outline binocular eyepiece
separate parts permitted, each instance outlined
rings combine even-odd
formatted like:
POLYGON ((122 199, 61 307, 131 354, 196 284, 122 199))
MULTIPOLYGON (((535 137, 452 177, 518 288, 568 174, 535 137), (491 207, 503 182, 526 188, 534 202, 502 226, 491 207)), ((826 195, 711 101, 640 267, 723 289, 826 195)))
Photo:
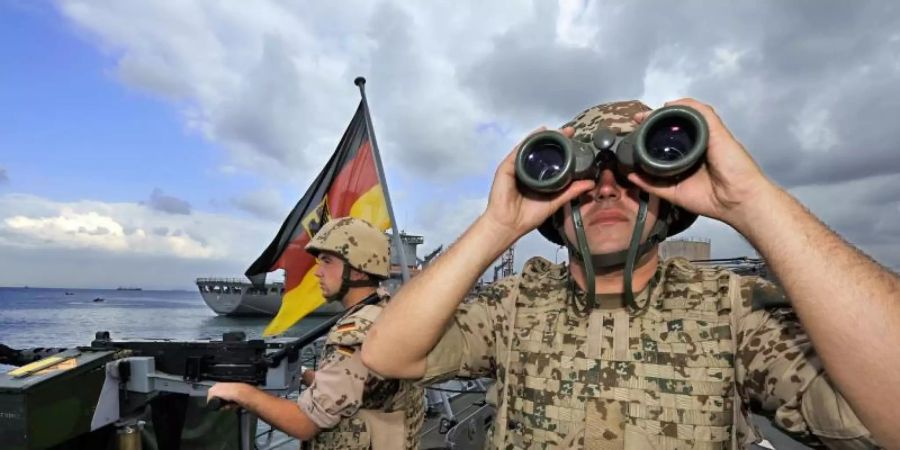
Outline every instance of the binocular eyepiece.
POLYGON ((607 164, 614 163, 613 170, 621 174, 637 171, 661 179, 674 179, 698 166, 706 151, 709 133, 707 123, 700 113, 687 106, 676 105, 661 108, 650 114, 636 130, 623 137, 617 136, 612 129, 602 128, 594 132, 591 143, 569 139, 559 132, 548 130, 536 133, 523 142, 516 156, 515 169, 517 178, 523 186, 535 192, 552 193, 565 189, 572 181, 582 179, 596 179, 607 164))

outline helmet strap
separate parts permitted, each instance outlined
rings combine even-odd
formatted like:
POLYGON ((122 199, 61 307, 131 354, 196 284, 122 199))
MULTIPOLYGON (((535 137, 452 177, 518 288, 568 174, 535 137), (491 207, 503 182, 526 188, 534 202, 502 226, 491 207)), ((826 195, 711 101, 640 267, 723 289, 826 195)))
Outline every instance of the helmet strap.
POLYGON ((586 297, 582 312, 586 312, 595 307, 595 268, 611 268, 623 265, 624 279, 623 294, 625 298, 626 304, 634 306, 634 297, 631 284, 634 267, 637 260, 645 255, 666 238, 668 231, 669 210, 670 206, 667 202, 661 202, 659 217, 645 243, 640 242, 643 229, 645 224, 650 195, 642 190, 639 195, 639 208, 629 248, 623 251, 601 254, 591 254, 584 231, 583 221, 580 211, 581 201, 577 198, 571 201, 571 214, 576 236, 576 243, 574 244, 568 240, 558 216, 554 216, 553 221, 572 258, 580 260, 585 273, 586 297))
POLYGON ((639 208, 629 248, 627 254, 624 270, 623 279, 623 292, 625 304, 637 308, 637 306, 634 301, 634 296, 632 288, 632 282, 633 272, 640 244, 640 239, 646 220, 649 198, 649 194, 641 190, 639 197, 639 208))
POLYGON ((343 300, 343 299, 349 291, 350 286, 348 285, 350 281, 350 268, 349 264, 345 261, 343 261, 343 267, 342 272, 341 283, 339 288, 337 292, 332 295, 326 297, 326 300, 330 302, 339 302, 343 300))
POLYGON ((340 289, 334 294, 326 297, 326 300, 330 302, 337 301, 342 301, 349 291, 350 288, 363 287, 376 287, 380 284, 380 280, 374 278, 369 275, 369 278, 361 280, 351 280, 350 277, 352 269, 347 261, 343 260, 344 264, 342 272, 340 289))

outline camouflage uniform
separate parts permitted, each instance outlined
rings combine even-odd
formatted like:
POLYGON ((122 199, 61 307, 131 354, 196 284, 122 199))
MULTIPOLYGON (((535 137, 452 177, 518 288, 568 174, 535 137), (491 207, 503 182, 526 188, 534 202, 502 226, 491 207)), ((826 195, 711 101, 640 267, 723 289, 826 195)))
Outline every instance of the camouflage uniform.
POLYGON ((348 310, 328 333, 313 384, 302 393, 298 400, 300 407, 322 431, 311 441, 310 449, 418 449, 418 433, 424 419, 424 391, 407 381, 382 379, 370 372, 361 362, 360 347, 372 323, 381 311, 385 300, 377 305, 358 305, 348 310))
MULTIPOLYGON (((313 383, 298 399, 299 406, 322 431, 309 443, 312 449, 418 449, 418 433, 424 419, 424 391, 409 381, 382 379, 371 373, 361 362, 360 348, 375 318, 380 314, 387 299, 383 297, 377 305, 358 304, 350 308, 329 331, 313 383)), ((328 252, 341 258, 345 263, 340 291, 333 300, 341 299, 352 286, 377 286, 377 280, 389 277, 389 242, 385 234, 367 222, 357 218, 343 217, 327 222, 312 238, 305 249, 313 255, 328 252), (370 280, 350 281, 350 268, 369 274, 370 280)))
POLYGON ((726 270, 695 267, 683 258, 662 263, 649 287, 636 296, 638 308, 626 307, 619 295, 598 295, 599 307, 585 316, 572 304, 585 296, 572 281, 567 268, 536 257, 527 263, 521 275, 507 278, 478 293, 474 301, 461 305, 446 333, 428 356, 425 383, 456 376, 496 378, 498 410, 488 448, 680 449, 736 449, 759 439, 748 419, 750 407, 773 418, 775 424, 796 437, 835 448, 869 448, 875 443, 829 380, 792 310, 754 307, 769 302, 778 291, 770 282, 754 277, 742 277, 726 270))

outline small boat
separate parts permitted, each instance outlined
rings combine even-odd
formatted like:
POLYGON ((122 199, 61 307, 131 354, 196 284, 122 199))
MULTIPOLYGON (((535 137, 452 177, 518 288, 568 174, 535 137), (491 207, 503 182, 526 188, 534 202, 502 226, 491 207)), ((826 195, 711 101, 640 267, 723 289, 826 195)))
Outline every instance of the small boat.
POLYGON ((67 292, 69 291, 65 292, 65 295, 74 295, 74 293, 72 292, 67 292))
POLYGON ((93 299, 93 302, 102 302, 105 300, 101 297, 98 297, 93 299))

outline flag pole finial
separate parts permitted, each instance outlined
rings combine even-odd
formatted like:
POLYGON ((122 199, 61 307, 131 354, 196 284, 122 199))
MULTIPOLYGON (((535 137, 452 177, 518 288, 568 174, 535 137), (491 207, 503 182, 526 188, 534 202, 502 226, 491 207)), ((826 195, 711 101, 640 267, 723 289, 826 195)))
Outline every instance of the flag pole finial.
POLYGON ((360 76, 354 79, 354 84, 358 86, 364 85, 366 83, 366 79, 364 77, 360 76))

